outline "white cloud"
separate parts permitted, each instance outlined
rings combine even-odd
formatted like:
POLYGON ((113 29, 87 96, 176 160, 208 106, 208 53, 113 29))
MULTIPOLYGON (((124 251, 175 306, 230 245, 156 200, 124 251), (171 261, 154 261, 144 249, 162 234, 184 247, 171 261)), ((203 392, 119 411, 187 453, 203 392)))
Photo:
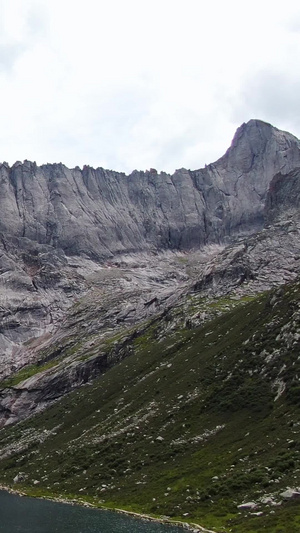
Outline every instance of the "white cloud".
POLYGON ((298 30, 300 17, 297 2, 286 0, 283 13, 282 4, 274 0, 261 2, 254 0, 248 4, 235 0, 205 2, 201 0, 156 0, 148 1, 126 0, 87 0, 83 2, 67 0, 2 0, 0 7, 0 160, 32 159, 39 163, 61 161, 70 166, 89 164, 129 172, 135 168, 154 167, 169 171, 182 167, 197 168, 221 156, 229 145, 236 127, 249 118, 258 118, 296 128, 300 127, 292 117, 299 110, 295 91, 299 85, 296 73, 300 49, 298 30))

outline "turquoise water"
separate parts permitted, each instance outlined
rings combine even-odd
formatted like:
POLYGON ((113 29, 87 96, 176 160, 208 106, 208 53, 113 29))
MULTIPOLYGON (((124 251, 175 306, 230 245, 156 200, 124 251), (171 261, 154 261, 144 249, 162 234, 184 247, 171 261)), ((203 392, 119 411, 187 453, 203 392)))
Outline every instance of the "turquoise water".
POLYGON ((183 533, 183 529, 179 527, 166 525, 137 519, 118 513, 92 509, 25 497, 10 494, 4 491, 0 491, 0 532, 3 533, 183 533))

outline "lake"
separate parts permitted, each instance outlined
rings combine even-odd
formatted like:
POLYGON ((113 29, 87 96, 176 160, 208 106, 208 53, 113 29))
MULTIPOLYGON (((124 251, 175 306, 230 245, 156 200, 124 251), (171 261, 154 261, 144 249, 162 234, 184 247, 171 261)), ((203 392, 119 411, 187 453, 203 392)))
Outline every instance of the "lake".
POLYGON ((27 497, 22 497, 0 490, 0 532, 3 533, 183 533, 183 528, 141 520, 116 512, 92 509, 79 506, 59 503, 27 497))

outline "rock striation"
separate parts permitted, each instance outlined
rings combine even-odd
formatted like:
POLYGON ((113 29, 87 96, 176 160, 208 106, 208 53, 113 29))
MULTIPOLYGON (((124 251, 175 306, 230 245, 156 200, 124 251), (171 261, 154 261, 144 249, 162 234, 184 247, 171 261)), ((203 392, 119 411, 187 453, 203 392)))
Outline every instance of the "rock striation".
POLYGON ((266 200, 265 211, 265 218, 266 224, 271 224, 281 217, 286 217, 288 213, 294 218, 299 218, 300 194, 300 168, 296 168, 286 175, 281 173, 275 175, 270 184, 266 200))
POLYGON ((269 185, 275 174, 286 174, 300 164, 300 143, 293 135, 278 130, 270 125, 258 120, 252 120, 237 130, 231 146, 223 157, 203 169, 192 171, 181 169, 170 175, 163 172, 159 174, 153 169, 145 172, 135 171, 128 175, 100 168, 94 169, 89 167, 69 169, 62 164, 49 164, 40 166, 28 161, 15 163, 11 169, 6 163, 0 166, 0 231, 7 238, 27 239, 35 243, 61 249, 68 255, 82 255, 99 261, 121 253, 173 249, 187 250, 214 242, 221 242, 232 235, 251 232, 263 226, 264 206, 269 185))
POLYGON ((237 238, 207 262, 199 274, 199 278, 195 284, 194 289, 201 292, 215 295, 229 293, 234 290, 240 294, 246 294, 264 291, 272 287, 294 280, 300 273, 300 215, 299 211, 300 201, 300 168, 296 168, 287 174, 277 173, 271 181, 266 197, 264 212, 264 227, 259 231, 248 236, 237 238))

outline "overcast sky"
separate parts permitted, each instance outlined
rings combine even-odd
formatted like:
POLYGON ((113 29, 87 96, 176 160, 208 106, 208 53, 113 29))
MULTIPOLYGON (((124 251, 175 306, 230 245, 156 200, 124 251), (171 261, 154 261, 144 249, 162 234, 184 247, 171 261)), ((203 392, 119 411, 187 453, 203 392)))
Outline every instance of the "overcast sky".
POLYGON ((0 0, 0 161, 32 160, 38 163, 62 162, 71 167, 87 164, 126 172, 153 167, 170 172, 182 167, 197 169, 219 158, 227 149, 238 126, 252 118, 259 118, 300 136, 300 1, 254 0, 248 1, 232 0, 0 0))

